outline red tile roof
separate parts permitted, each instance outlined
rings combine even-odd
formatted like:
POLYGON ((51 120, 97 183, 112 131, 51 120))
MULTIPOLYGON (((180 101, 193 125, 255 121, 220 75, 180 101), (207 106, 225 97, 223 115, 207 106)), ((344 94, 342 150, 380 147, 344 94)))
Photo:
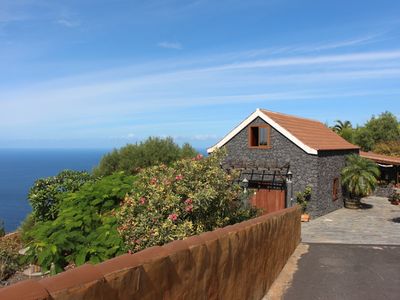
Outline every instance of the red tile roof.
POLYGON ((323 124, 323 123, 317 121, 269 111, 261 109, 261 112, 284 128, 304 144, 316 150, 342 150, 359 149, 359 147, 348 142, 323 124))
POLYGON ((400 157, 396 157, 379 154, 371 152, 368 152, 360 151, 360 156, 374 161, 378 163, 400 165, 400 157))

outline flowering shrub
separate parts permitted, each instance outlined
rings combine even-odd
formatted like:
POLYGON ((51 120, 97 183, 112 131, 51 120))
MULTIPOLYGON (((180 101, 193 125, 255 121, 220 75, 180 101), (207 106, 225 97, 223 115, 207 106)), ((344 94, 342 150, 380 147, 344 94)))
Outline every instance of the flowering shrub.
POLYGON ((211 157, 203 158, 200 154, 196 158, 177 161, 170 167, 163 165, 150 168, 143 171, 138 175, 133 191, 126 197, 118 214, 119 224, 118 230, 129 250, 135 252, 151 246, 164 244, 173 240, 180 239, 241 221, 256 216, 257 210, 250 208, 245 208, 242 204, 243 193, 238 185, 232 183, 235 175, 228 175, 220 166, 220 162, 224 155, 224 152, 216 152, 211 157))

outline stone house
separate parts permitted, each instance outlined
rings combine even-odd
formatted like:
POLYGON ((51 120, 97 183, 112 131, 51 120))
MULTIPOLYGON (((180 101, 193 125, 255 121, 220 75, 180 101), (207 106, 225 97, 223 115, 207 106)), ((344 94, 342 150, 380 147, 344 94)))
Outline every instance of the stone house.
POLYGON ((343 199, 340 181, 340 172, 344 165, 346 156, 352 153, 359 153, 359 147, 348 142, 328 128, 322 123, 317 121, 270 111, 258 109, 237 126, 215 145, 207 150, 209 154, 218 148, 225 147, 227 151, 227 156, 226 160, 231 167, 247 171, 247 175, 243 176, 250 186, 259 190, 270 191, 281 188, 285 196, 268 199, 269 192, 263 194, 266 202, 281 201, 271 209, 277 211, 276 207, 284 208, 293 205, 296 192, 302 192, 309 185, 312 189, 312 194, 308 206, 308 211, 312 217, 317 217, 337 209, 343 207, 343 199), (279 176, 281 184, 275 184, 279 176), (252 175, 258 173, 257 177, 252 175))

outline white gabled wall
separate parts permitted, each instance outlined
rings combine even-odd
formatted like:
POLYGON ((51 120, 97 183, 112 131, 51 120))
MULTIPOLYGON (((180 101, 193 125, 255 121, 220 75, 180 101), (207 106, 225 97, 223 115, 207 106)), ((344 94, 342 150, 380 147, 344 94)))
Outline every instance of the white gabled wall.
POLYGON ((216 149, 220 148, 226 144, 230 140, 246 127, 254 120, 258 117, 262 119, 271 126, 291 141, 298 146, 307 153, 315 155, 319 152, 318 151, 306 145, 294 136, 288 131, 270 118, 266 115, 259 109, 258 109, 253 113, 236 127, 221 140, 217 144, 212 147, 207 149, 207 153, 212 153, 216 149))

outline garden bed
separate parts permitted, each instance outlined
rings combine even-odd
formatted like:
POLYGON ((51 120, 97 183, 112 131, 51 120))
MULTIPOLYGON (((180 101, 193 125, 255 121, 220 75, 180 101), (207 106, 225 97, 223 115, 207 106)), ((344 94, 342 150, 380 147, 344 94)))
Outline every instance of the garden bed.
POLYGON ((19 232, 13 232, 15 233, 10 233, 0 238, 0 286, 7 285, 8 281, 14 282, 12 279, 14 275, 18 271, 20 271, 21 267, 19 260, 19 256, 18 252, 22 245, 20 238, 19 232))

